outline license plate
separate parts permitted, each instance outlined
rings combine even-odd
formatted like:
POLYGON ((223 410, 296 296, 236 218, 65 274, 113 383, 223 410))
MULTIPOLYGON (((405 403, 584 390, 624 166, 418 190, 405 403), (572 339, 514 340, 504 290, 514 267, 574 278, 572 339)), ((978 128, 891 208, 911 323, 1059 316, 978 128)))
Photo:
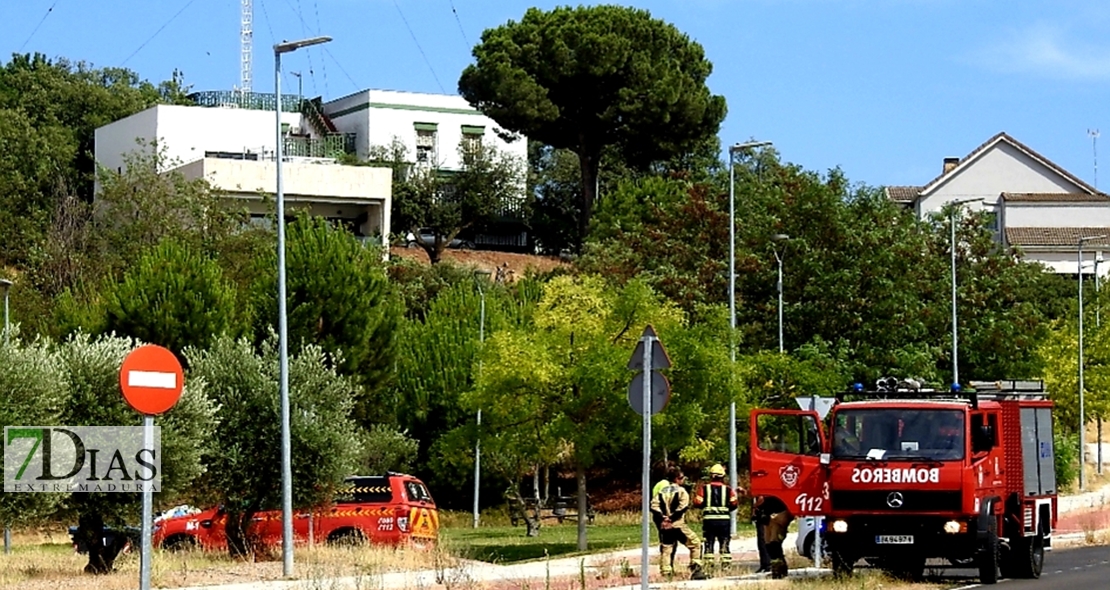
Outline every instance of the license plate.
POLYGON ((912 545, 914 542, 914 537, 911 535, 878 535, 876 538, 876 544, 912 545))

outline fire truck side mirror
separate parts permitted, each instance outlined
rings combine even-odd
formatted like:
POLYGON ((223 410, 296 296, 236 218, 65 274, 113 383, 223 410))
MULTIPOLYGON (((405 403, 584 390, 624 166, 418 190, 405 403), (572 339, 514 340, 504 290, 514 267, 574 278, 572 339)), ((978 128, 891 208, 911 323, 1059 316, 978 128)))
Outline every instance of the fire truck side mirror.
POLYGON ((830 465, 831 461, 831 457, 830 453, 821 453, 819 456, 819 460, 820 464, 826 466, 830 465))

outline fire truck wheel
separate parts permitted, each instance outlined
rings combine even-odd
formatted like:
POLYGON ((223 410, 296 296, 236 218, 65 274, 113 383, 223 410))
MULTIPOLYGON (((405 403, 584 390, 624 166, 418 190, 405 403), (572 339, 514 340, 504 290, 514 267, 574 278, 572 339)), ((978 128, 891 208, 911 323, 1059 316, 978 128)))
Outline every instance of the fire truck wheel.
POLYGON ((999 569, 999 543, 997 533, 997 524, 996 520, 992 518, 989 523, 987 534, 979 553, 977 557, 977 562, 979 573, 980 583, 984 585, 996 584, 1000 578, 999 569))
POLYGON ((922 579, 924 575, 925 565, 926 561, 924 557, 919 558, 912 557, 894 560, 890 560, 884 569, 892 578, 908 581, 916 581, 922 579))
POLYGON ((856 559, 845 555, 838 551, 830 551, 829 555, 831 562, 831 566, 834 576, 839 577, 849 577, 853 574, 853 569, 856 559))
POLYGON ((1044 537, 1039 533, 1031 537, 1024 537, 1018 540, 1010 552, 1008 569, 1014 578, 1020 578, 1035 579, 1039 578, 1042 572, 1044 560, 1044 537))

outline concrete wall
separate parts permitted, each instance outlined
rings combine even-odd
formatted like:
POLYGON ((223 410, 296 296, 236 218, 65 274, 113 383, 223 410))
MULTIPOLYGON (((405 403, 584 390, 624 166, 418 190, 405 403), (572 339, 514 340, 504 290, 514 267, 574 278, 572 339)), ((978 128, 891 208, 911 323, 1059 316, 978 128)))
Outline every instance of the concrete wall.
MULTIPOLYGON (((123 165, 124 155, 139 149, 136 138, 141 138, 148 143, 156 139, 165 149, 166 160, 163 164, 163 171, 204 157, 206 151, 235 152, 251 151, 273 153, 276 143, 276 124, 274 112, 248 109, 158 105, 97 129, 95 133, 95 155, 98 162, 108 169, 117 170, 123 165)), ((282 112, 282 122, 306 131, 301 114, 282 112)))
POLYGON ((1008 227, 1085 227, 1110 226, 1110 201, 1103 203, 1084 202, 1078 203, 1023 203, 1007 202, 1005 208, 1005 222, 1008 227))
MULTIPOLYGON (((287 162, 283 164, 283 189, 288 209, 307 208, 312 214, 334 219, 356 220, 365 215, 366 219, 355 228, 357 233, 367 236, 380 236, 383 245, 387 245, 390 231, 391 187, 391 170, 387 168, 360 167, 306 163, 287 162)), ((218 191, 234 198, 243 199, 248 210, 253 214, 267 214, 274 211, 273 196, 276 192, 276 167, 273 161, 246 161, 206 158, 182 166, 178 169, 187 179, 204 178, 218 191)))

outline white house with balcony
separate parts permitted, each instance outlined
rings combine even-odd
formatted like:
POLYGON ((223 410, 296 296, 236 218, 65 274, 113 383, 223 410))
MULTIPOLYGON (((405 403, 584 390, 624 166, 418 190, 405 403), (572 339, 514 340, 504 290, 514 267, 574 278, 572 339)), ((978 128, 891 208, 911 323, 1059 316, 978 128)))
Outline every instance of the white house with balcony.
MULTIPOLYGON (((924 219, 953 201, 968 201, 962 206, 968 210, 989 211, 997 238, 1003 246, 1014 247, 1028 260, 1042 263, 1058 274, 1077 275, 1079 238, 1110 234, 1110 197, 1003 132, 994 136, 962 158, 944 158, 941 174, 924 185, 914 186, 890 186, 885 188, 888 198, 914 210, 918 217, 924 219)), ((1102 250, 1110 252, 1110 237, 1085 241, 1083 248, 1092 261, 1102 250)), ((1083 273, 1092 273, 1092 265, 1084 265, 1083 273)), ((1105 276, 1107 269, 1100 265, 1098 273, 1105 276)))
MULTIPOLYGON (((165 171, 178 170, 188 178, 206 178, 217 191, 244 203, 253 217, 262 217, 272 211, 273 203, 265 197, 276 192, 275 158, 277 135, 274 94, 206 92, 190 96, 202 106, 158 105, 95 130, 95 156, 99 165, 111 170, 122 170, 127 154, 158 147, 166 157, 160 164, 165 171)), ((350 228, 358 236, 389 245, 392 171, 386 168, 343 166, 336 159, 355 150, 356 135, 339 131, 319 109, 320 102, 293 95, 282 97, 281 122, 283 146, 283 189, 288 208, 301 208, 350 228)))
POLYGON ((459 146, 465 141, 479 142, 515 156, 523 163, 527 157, 527 142, 523 137, 507 142, 497 133, 498 129, 494 121, 475 109, 461 96, 392 91, 371 89, 362 91, 324 103, 322 109, 341 131, 352 133, 357 137, 356 152, 361 157, 365 157, 372 146, 388 146, 396 139, 404 144, 410 157, 417 163, 426 163, 445 170, 456 170, 460 168, 459 146))

